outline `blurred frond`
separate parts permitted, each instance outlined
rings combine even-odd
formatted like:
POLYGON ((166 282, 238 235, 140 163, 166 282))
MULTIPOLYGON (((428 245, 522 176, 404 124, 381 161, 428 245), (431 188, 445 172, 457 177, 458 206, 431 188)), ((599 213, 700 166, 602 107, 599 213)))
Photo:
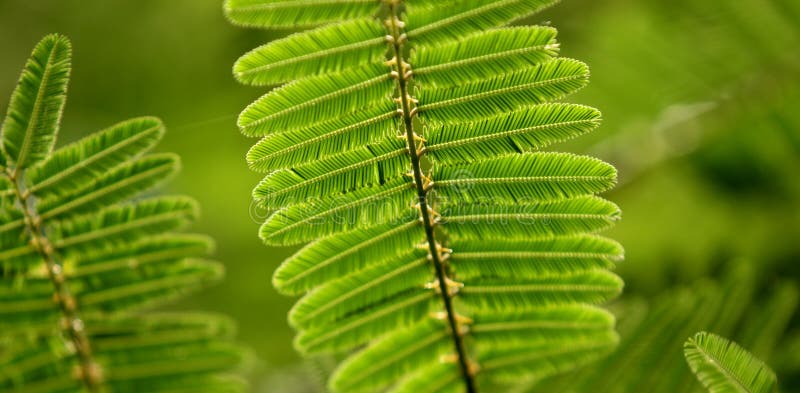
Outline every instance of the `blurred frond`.
POLYGON ((705 332, 701 332, 688 339, 684 345, 684 351, 687 363, 703 385, 712 393, 737 392, 769 393, 776 390, 777 382, 774 372, 765 364, 736 344, 722 337, 705 332))
POLYGON ((648 392, 663 393, 687 392, 692 393, 703 391, 686 364, 682 350, 685 339, 700 330, 735 338, 743 346, 751 349, 754 355, 771 363, 787 374, 796 373, 799 365, 783 356, 783 342, 798 305, 800 293, 792 282, 781 282, 762 295, 763 288, 747 265, 738 264, 720 281, 701 280, 690 287, 669 290, 651 302, 630 299, 617 304, 615 312, 620 319, 619 327, 621 338, 620 346, 613 354, 592 366, 540 382, 532 381, 519 387, 515 392, 553 391, 578 393, 639 392, 646 385, 648 392))
POLYGON ((219 263, 202 259, 211 251, 212 241, 204 236, 176 233, 198 215, 195 201, 184 197, 163 197, 141 198, 142 194, 171 177, 180 167, 177 155, 148 153, 165 132, 160 119, 138 118, 123 122, 54 151, 70 67, 70 42, 61 35, 48 35, 36 46, 13 96, 2 130, 2 173, 0 177, 0 333, 0 390, 6 392, 238 392, 246 389, 239 379, 225 375, 236 368, 242 360, 241 350, 232 343, 234 328, 228 319, 212 315, 142 313, 143 309, 189 293, 218 280, 224 271, 219 263))

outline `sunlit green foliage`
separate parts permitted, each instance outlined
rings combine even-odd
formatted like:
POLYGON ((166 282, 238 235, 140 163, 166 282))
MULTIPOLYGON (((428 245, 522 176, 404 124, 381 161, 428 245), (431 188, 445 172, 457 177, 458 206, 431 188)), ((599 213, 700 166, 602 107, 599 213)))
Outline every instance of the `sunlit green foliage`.
MULTIPOLYGON (((564 54, 591 64, 591 85, 570 99, 603 109, 603 128, 557 148, 597 156, 619 168, 620 184, 606 195, 625 210, 624 218, 610 234, 626 246, 626 260, 616 268, 626 285, 624 298, 661 298, 697 279, 715 280, 731 257, 748 256, 754 263, 759 284, 772 286, 777 279, 797 281, 800 231, 800 182, 795 180, 800 170, 800 76, 798 72, 800 3, 795 0, 698 1, 694 0, 567 0, 524 22, 550 21, 557 28, 564 54)), ((162 1, 116 0, 111 6, 102 0, 0 0, 0 74, 9 78, 0 78, 0 107, 5 107, 28 46, 56 26, 80 42, 66 117, 58 140, 63 143, 122 118, 143 113, 158 114, 171 127, 157 149, 180 153, 184 169, 168 188, 195 196, 202 202, 203 214, 191 228, 213 235, 219 244, 216 255, 227 264, 224 284, 181 301, 181 306, 211 308, 229 313, 241 321, 239 336, 255 348, 264 365, 252 373, 253 381, 264 390, 286 393, 323 393, 317 358, 300 361, 290 346, 292 333, 284 317, 291 302, 264 286, 274 266, 295 248, 266 248, 253 238, 254 223, 248 218, 248 194, 259 175, 242 169, 241 153, 247 144, 232 124, 243 104, 256 98, 263 89, 238 87, 230 77, 231 59, 262 42, 288 33, 235 28, 223 19, 220 1, 162 1)), ((753 334, 765 343, 779 341, 778 351, 768 356, 738 334, 699 325, 674 340, 670 360, 685 373, 684 383, 700 387, 679 355, 683 339, 703 329, 733 339, 776 370, 783 392, 800 391, 800 344, 797 317, 786 332, 753 334)), ((619 319, 623 343, 628 309, 611 308, 619 319)), ((633 360, 623 370, 638 375, 639 362, 633 360)), ((325 57, 309 60, 310 67, 324 64, 325 57)), ((379 43, 375 52, 381 57, 386 47, 379 43)), ((747 313, 767 312, 753 306, 747 313)), ((762 326, 773 320, 758 317, 762 326)), ((756 304, 772 304, 760 297, 756 304)))
POLYGON ((613 316, 595 305, 617 296, 623 282, 609 270, 622 258, 622 246, 595 233, 611 227, 621 214, 615 204, 596 196, 616 184, 616 169, 591 157, 539 151, 547 146, 588 133, 599 125, 600 113, 592 108, 559 101, 588 84, 589 68, 580 61, 559 57, 555 29, 547 26, 507 26, 556 2, 551 0, 413 0, 403 1, 351 0, 332 2, 229 0, 224 7, 233 23, 269 29, 310 28, 254 49, 235 62, 234 75, 243 83, 259 86, 280 85, 247 107, 237 122, 244 135, 263 138, 246 155, 252 169, 267 174, 252 194, 258 203, 271 213, 261 227, 261 237, 268 245, 308 244, 277 268, 273 281, 279 292, 303 296, 289 314, 290 323, 300 331, 294 344, 304 354, 346 353, 364 347, 342 363, 329 382, 336 392, 450 392, 501 391, 521 379, 539 379, 583 365, 609 352, 617 343, 613 316))

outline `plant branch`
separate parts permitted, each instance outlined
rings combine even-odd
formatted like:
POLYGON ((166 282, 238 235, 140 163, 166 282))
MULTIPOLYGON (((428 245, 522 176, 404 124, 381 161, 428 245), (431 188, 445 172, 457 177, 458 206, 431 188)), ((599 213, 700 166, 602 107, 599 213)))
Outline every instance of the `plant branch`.
POLYGON ((84 321, 78 316, 77 302, 69 289, 58 253, 46 235, 41 217, 37 213, 35 205, 35 198, 25 186, 24 171, 6 169, 6 174, 14 185, 13 191, 19 203, 23 214, 26 231, 30 237, 30 244, 41 256, 45 263, 48 277, 54 288, 53 300, 58 306, 62 317, 60 323, 62 329, 68 337, 69 342, 80 362, 79 368, 74 371, 74 377, 82 382, 89 393, 101 393, 103 376, 101 369, 93 357, 90 343, 84 329, 84 321))
POLYGON ((420 157, 425 152, 424 139, 414 131, 414 120, 417 112, 416 101, 409 91, 413 76, 410 64, 405 61, 404 51, 407 38, 403 30, 403 22, 399 19, 401 0, 391 0, 387 2, 390 11, 386 25, 389 32, 387 39, 391 47, 393 58, 387 63, 393 67, 392 75, 397 81, 399 95, 398 99, 403 120, 408 153, 411 161, 413 176, 415 182, 420 213, 429 251, 429 258, 435 269, 436 281, 434 285, 441 296, 445 307, 447 321, 456 351, 455 356, 464 380, 467 393, 477 393, 474 375, 476 368, 470 361, 463 341, 461 323, 464 318, 456 314, 453 304, 451 291, 456 284, 447 276, 446 259, 441 245, 435 238, 435 226, 437 222, 427 197, 432 181, 422 173, 420 157))

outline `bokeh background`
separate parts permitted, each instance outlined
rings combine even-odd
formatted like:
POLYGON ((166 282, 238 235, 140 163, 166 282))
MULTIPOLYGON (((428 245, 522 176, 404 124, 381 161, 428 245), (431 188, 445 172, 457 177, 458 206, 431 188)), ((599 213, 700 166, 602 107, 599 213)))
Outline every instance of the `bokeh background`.
MULTIPOLYGON (((800 2, 792 0, 569 0, 525 22, 552 24, 559 29, 563 55, 586 61, 592 69, 592 84, 569 100, 594 106, 604 111, 604 124, 596 133, 556 148, 596 155, 618 166, 621 184, 607 196, 623 208, 624 219, 610 235, 625 244, 627 257, 618 270, 627 283, 622 302, 669 298, 672 290, 726 275, 736 263, 747 264, 755 283, 753 308, 759 308, 758 294, 783 283, 791 289, 800 275, 800 49, 800 2)), ((229 314, 240 322, 240 341, 253 349, 256 361, 249 373, 255 392, 321 392, 320 378, 332 363, 327 359, 301 361, 291 347, 292 333, 284 318, 293 300, 279 295, 271 287, 271 271, 294 250, 263 247, 257 237, 257 213, 250 210, 250 192, 260 177, 248 171, 243 157, 252 142, 239 134, 234 122, 238 113, 265 90, 237 85, 230 73, 233 62, 246 51, 281 34, 236 28, 225 21, 220 0, 0 0, 0 107, 4 112, 19 72, 33 45, 48 32, 60 32, 73 39, 74 67, 60 144, 132 116, 153 115, 163 118, 169 130, 160 150, 180 153, 184 169, 165 192, 190 194, 201 202, 204 214, 192 230, 211 234, 217 241, 216 257, 227 265, 227 280, 172 308, 205 308, 229 314)), ((798 379, 800 338, 796 290, 779 317, 766 312, 764 318, 784 318, 785 325, 760 355, 779 371, 784 386, 795 386, 798 379)))

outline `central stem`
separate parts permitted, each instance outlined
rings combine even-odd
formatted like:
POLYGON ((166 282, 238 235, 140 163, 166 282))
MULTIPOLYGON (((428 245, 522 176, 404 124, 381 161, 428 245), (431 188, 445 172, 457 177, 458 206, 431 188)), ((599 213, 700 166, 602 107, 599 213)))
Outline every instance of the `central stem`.
POLYGON ((448 279, 442 245, 436 241, 434 228, 436 224, 433 210, 430 206, 427 196, 433 181, 423 174, 420 157, 425 152, 424 139, 414 132, 414 118, 416 114, 416 100, 411 96, 409 86, 412 76, 411 66, 404 59, 404 45, 406 41, 406 37, 403 31, 403 23, 399 17, 400 13, 399 4, 402 0, 388 0, 389 18, 386 23, 389 30, 389 39, 393 54, 393 59, 388 63, 394 67, 393 75, 398 83, 399 103, 404 125, 408 152, 412 166, 412 173, 416 188, 420 214, 426 237, 429 253, 429 257, 435 269, 436 275, 435 289, 441 294, 446 313, 446 318, 456 352, 455 356, 462 374, 467 393, 477 393, 473 372, 463 340, 459 317, 454 310, 451 292, 456 283, 448 279))
POLYGON ((20 205, 24 218, 25 226, 30 238, 30 244, 43 258, 48 276, 53 286, 54 292, 53 301, 58 305, 61 315, 61 327, 69 339, 69 343, 74 350, 79 360, 79 365, 74 371, 74 378, 80 380, 89 393, 98 393, 102 391, 102 371, 93 357, 89 340, 85 332, 83 321, 79 318, 76 300, 69 290, 66 280, 64 271, 57 252, 45 234, 42 221, 36 210, 34 197, 25 186, 25 182, 20 171, 6 168, 6 174, 14 185, 13 191, 20 205))

